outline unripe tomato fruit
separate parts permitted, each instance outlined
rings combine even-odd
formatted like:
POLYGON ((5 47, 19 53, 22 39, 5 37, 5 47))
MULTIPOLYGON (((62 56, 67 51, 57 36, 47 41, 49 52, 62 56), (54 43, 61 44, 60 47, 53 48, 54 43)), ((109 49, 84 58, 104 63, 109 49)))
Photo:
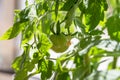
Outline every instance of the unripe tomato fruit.
POLYGON ((58 35, 52 35, 51 34, 50 39, 53 45, 51 49, 56 52, 59 53, 61 53, 67 50, 70 45, 68 45, 68 41, 70 44, 70 40, 69 42, 67 38, 65 35, 60 34, 58 35))

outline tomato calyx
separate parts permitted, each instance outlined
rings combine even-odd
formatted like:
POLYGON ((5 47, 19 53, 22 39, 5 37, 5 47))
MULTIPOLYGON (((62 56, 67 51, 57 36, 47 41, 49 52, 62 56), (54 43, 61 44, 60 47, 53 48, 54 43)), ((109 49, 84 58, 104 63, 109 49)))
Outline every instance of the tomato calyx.
POLYGON ((57 23, 53 22, 50 27, 51 31, 51 32, 54 34, 50 35, 50 39, 53 45, 52 45, 51 49, 57 53, 61 53, 66 51, 69 47, 71 44, 70 39, 71 38, 66 35, 61 33, 60 26, 60 22, 59 21, 55 22, 57 23))

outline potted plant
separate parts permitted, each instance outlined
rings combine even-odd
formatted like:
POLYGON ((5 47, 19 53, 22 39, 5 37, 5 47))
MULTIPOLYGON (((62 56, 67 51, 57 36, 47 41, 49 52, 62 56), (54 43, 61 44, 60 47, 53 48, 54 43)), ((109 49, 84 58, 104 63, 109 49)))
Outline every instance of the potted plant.
POLYGON ((120 50, 119 45, 120 37, 120 16, 120 11, 119 4, 120 4, 119 0, 114 0, 113 9, 112 7, 113 12, 109 15, 109 6, 107 1, 105 0, 36 0, 31 4, 29 4, 29 0, 26 0, 25 5, 26 3, 26 7, 22 10, 15 10, 14 22, 13 27, 10 27, 3 36, 0 37, 0 40, 7 40, 11 39, 15 37, 19 34, 21 34, 21 44, 22 54, 16 58, 13 62, 12 67, 13 68, 15 72, 15 76, 14 80, 27 80, 31 77, 37 74, 39 74, 40 80, 115 80, 119 79, 120 75, 119 67, 117 65, 117 61, 119 56, 120 56, 119 52, 120 50), (108 65, 107 69, 104 71, 99 71, 98 69, 100 65, 101 64, 109 60, 108 59, 102 60, 105 57, 112 57, 113 59, 108 65), (53 56, 60 55, 56 57, 51 57, 52 53, 51 50, 55 52, 53 56), (107 34, 107 38, 103 36, 107 34), (115 75, 113 77, 109 76, 111 75, 115 75), (111 47, 112 44, 112 49, 111 47))

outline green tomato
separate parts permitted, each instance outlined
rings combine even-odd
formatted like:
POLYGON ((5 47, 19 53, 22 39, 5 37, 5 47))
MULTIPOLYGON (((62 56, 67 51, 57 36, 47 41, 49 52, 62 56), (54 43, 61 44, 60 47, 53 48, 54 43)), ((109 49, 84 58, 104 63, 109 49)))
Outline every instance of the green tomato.
POLYGON ((61 53, 67 50, 69 46, 68 44, 68 40, 67 37, 61 34, 59 35, 52 35, 51 34, 50 39, 53 45, 51 49, 56 52, 59 53, 61 53))

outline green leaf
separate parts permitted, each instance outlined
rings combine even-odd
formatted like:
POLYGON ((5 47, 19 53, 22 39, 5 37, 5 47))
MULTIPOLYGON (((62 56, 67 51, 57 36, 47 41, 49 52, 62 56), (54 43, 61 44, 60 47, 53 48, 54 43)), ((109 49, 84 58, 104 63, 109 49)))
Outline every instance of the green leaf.
POLYGON ((43 4, 43 8, 46 12, 48 9, 48 5, 46 4, 48 4, 46 0, 43 4))
POLYGON ((69 11, 74 5, 75 4, 76 4, 78 0, 67 0, 66 3, 65 2, 62 8, 60 9, 64 11, 69 11))
POLYGON ((41 24, 42 30, 42 32, 46 34, 50 34, 50 26, 53 21, 51 18, 52 15, 50 14, 45 15, 42 19, 41 22, 42 26, 41 24))
POLYGON ((92 40, 91 35, 90 37, 82 38, 80 42, 80 46, 82 49, 86 47, 91 43, 91 38, 92 40))
POLYGON ((28 64, 28 62, 25 62, 26 58, 25 54, 24 54, 21 56, 16 58, 12 64, 12 68, 15 70, 16 74, 15 75, 14 80, 28 80, 24 78, 28 77, 27 76, 27 69, 29 69, 25 67, 25 64, 28 64))
POLYGON ((103 31, 102 31, 98 29, 90 31, 90 33, 88 34, 93 35, 98 35, 103 34, 103 31))
POLYGON ((42 59, 38 62, 38 68, 41 73, 41 79, 44 80, 45 80, 51 77, 52 75, 53 62, 51 61, 46 60, 42 59))
POLYGON ((59 59, 57 59, 56 66, 57 73, 58 72, 62 72, 63 71, 61 63, 59 59))
POLYGON ((22 70, 20 69, 24 69, 26 66, 24 65, 29 64, 30 61, 28 60, 30 60, 29 55, 30 46, 26 46, 25 45, 23 54, 15 59, 12 64, 12 67, 16 72, 22 70))
POLYGON ((56 80, 70 80, 70 76, 68 72, 64 72, 59 74, 58 75, 56 80))
POLYGON ((28 25, 27 26, 23 32, 22 33, 22 44, 24 44, 30 41, 33 37, 33 35, 35 31, 36 26, 34 22, 31 24, 31 23, 28 25))
POLYGON ((120 26, 119 28, 120 24, 120 20, 119 15, 113 15, 115 16, 111 16, 110 19, 109 17, 106 23, 106 28, 107 26, 108 33, 110 36, 110 38, 119 42, 120 42, 120 26))
MULTIPOLYGON (((42 2, 39 2, 39 3, 35 5, 36 9, 36 12, 38 16, 41 16, 42 14, 43 7, 42 2)), ((39 1, 40 0, 38 0, 38 1, 39 1)))
POLYGON ((97 26, 100 20, 101 11, 100 10, 101 7, 100 7, 99 3, 91 3, 87 10, 86 15, 85 13, 85 18, 86 24, 90 26, 90 28, 88 29, 92 30, 97 26), (93 12, 93 10, 94 10, 94 11, 93 12))
POLYGON ((0 40, 7 40, 11 39, 15 37, 24 29, 25 23, 15 22, 17 23, 14 23, 13 27, 11 27, 3 34, 4 35, 0 37, 0 40))
POLYGON ((20 56, 15 59, 12 64, 12 67, 15 71, 16 72, 14 80, 29 80, 27 79, 28 77, 28 72, 30 72, 34 69, 36 62, 35 64, 34 60, 31 60, 29 56, 30 46, 28 45, 29 46, 25 46, 24 49, 24 53, 20 56))
POLYGON ((36 6, 35 5, 31 5, 29 6, 28 6, 24 9, 20 11, 18 15, 19 15, 17 22, 23 22, 30 21, 34 21, 32 20, 39 17, 37 17, 36 6))
POLYGON ((52 46, 52 44, 50 40, 49 39, 46 34, 42 33, 40 34, 39 35, 39 39, 38 37, 39 42, 37 46, 40 50, 41 51, 46 53, 52 46))
POLYGON ((73 80, 84 80, 85 77, 84 76, 86 73, 88 69, 82 66, 77 68, 73 71, 73 80))
POLYGON ((47 60, 41 59, 38 63, 38 69, 41 73, 41 78, 42 80, 46 80, 47 78, 47 74, 48 62, 47 60))
POLYGON ((35 0, 36 3, 40 3, 42 1, 39 0, 35 0))
POLYGON ((26 7, 26 8, 22 10, 19 14, 20 18, 19 16, 19 21, 22 22, 28 21, 29 19, 29 17, 28 16, 31 9, 30 7, 26 7))
POLYGON ((28 4, 29 6, 28 0, 26 0, 25 4, 27 8, 28 4))
POLYGON ((104 10, 107 11, 108 7, 108 4, 106 0, 100 0, 102 1, 101 4, 104 10))
POLYGON ((85 33, 85 29, 86 27, 82 22, 80 19, 80 18, 77 17, 75 18, 74 19, 75 26, 78 26, 82 32, 83 33, 85 33))
POLYGON ((79 54, 77 54, 74 59, 74 63, 76 66, 77 67, 81 65, 83 63, 80 63, 84 61, 82 61, 83 59, 83 57, 78 55, 79 54))
POLYGON ((21 56, 17 57, 14 61, 13 60, 12 67, 16 72, 20 70, 21 64, 21 62, 23 58, 23 56, 21 56))
POLYGON ((87 28, 88 32, 90 29, 90 31, 94 29, 95 29, 95 28, 99 23, 100 21, 104 19, 104 12, 106 9, 106 5, 107 7, 106 2, 105 0, 89 0, 81 3, 83 7, 79 9, 81 9, 81 12, 82 10, 85 14, 84 13, 85 17, 84 15, 85 20, 85 24, 88 26, 88 30, 87 28))
POLYGON ((49 61, 48 64, 47 74, 47 78, 50 78, 52 75, 52 71, 54 67, 53 65, 54 65, 53 61, 49 61))
POLYGON ((97 45, 101 42, 99 39, 97 40, 97 39, 93 40, 92 39, 90 40, 90 39, 88 39, 86 38, 87 39, 86 42, 84 42, 85 39, 82 40, 82 42, 80 43, 80 47, 83 49, 81 51, 79 51, 79 55, 87 54, 88 52, 93 47, 97 45), (92 40, 92 41, 91 40, 92 40), (83 42, 83 43, 82 43, 83 42))
POLYGON ((86 9, 86 5, 84 5, 84 1, 81 1, 78 7, 79 7, 79 9, 83 12, 81 13, 85 13, 86 9))
MULTIPOLYGON (((65 19, 66 19, 65 24, 65 28, 69 28, 69 27, 72 23, 72 22, 74 15, 76 7, 76 5, 74 5, 67 13, 65 19)), ((70 2, 71 2, 71 1, 70 0, 70 2)))
POLYGON ((14 23, 13 27, 9 28, 6 32, 6 33, 2 35, 4 36, 0 37, 0 40, 4 40, 11 39, 15 37, 24 29, 25 29, 26 25, 27 21, 28 23, 29 16, 28 16, 31 9, 29 8, 31 7, 28 7, 23 10, 18 12, 16 12, 15 19, 14 21, 16 22, 14 23))
POLYGON ((28 80, 27 77, 27 71, 23 70, 20 71, 15 74, 14 80, 28 80))

